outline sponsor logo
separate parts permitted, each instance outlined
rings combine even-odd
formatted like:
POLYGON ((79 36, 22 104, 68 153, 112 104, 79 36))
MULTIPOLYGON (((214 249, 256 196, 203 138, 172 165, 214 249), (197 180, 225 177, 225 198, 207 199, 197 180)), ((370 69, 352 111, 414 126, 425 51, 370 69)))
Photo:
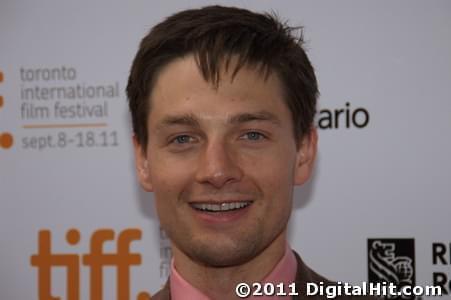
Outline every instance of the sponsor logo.
MULTIPOLYGON (((38 248, 37 253, 32 255, 30 259, 31 265, 37 268, 38 282, 38 299, 43 300, 53 300, 57 299, 80 300, 80 273, 81 265, 89 268, 90 279, 89 282, 89 299, 103 300, 103 276, 105 267, 114 267, 116 270, 117 278, 116 287, 117 299, 126 300, 130 300, 130 285, 131 267, 141 265, 141 255, 130 251, 131 242, 141 239, 142 232, 138 229, 127 229, 122 231, 116 236, 115 231, 111 229, 101 229, 91 233, 90 242, 89 253, 84 254, 70 253, 54 253, 52 250, 52 238, 50 230, 41 230, 38 235, 38 248), (53 295, 51 286, 52 280, 52 270, 57 267, 63 267, 66 269, 67 287, 67 294, 65 298, 53 295), (104 252, 103 247, 106 242, 116 240, 116 251, 110 252, 104 252)), ((69 229, 66 234, 66 240, 68 244, 72 246, 76 245, 80 242, 81 236, 80 232, 76 229, 69 229)), ((146 300, 150 299, 150 295, 146 292, 140 292, 137 296, 136 300, 146 300)))
MULTIPOLYGON (((384 282, 393 283, 399 290, 406 286, 415 286, 415 256, 414 239, 401 238, 399 239, 368 239, 368 276, 369 282, 377 283, 378 282, 384 282)), ((402 295, 403 296, 385 297, 388 299, 414 299, 414 296, 410 296, 402 295)))

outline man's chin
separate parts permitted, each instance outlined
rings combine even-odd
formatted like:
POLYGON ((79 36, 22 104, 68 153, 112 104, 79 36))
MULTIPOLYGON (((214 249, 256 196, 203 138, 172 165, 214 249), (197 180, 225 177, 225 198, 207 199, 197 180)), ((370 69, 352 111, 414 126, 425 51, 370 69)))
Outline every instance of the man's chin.
POLYGON ((192 254, 192 259, 197 262, 203 265, 216 268, 221 268, 238 266, 244 264, 256 256, 255 254, 256 250, 239 251, 235 250, 231 250, 225 249, 221 251, 213 251, 205 248, 192 254))
POLYGON ((194 261, 205 266, 218 268, 231 267, 245 264, 257 255, 259 251, 256 247, 255 243, 244 245, 243 243, 239 246, 221 243, 215 244, 204 244, 200 243, 190 249, 189 248, 189 253, 184 253, 194 261))

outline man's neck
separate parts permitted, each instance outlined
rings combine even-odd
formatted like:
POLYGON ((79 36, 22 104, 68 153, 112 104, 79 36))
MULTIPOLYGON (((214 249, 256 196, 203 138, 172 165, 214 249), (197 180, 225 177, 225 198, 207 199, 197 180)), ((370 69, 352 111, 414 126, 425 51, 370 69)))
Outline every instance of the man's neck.
POLYGON ((172 250, 176 270, 185 280, 202 292, 211 299, 239 299, 235 293, 235 288, 238 283, 243 282, 249 283, 258 282, 265 278, 274 268, 284 255, 286 248, 286 232, 284 231, 265 249, 258 255, 244 264, 237 266, 216 268, 203 265, 192 260, 181 251, 177 247, 173 245, 172 250))

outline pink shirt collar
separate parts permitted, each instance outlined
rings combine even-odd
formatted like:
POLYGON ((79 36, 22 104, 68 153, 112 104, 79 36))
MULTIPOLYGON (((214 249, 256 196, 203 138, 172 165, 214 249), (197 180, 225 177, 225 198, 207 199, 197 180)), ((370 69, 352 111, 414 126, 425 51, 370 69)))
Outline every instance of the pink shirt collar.
MULTIPOLYGON (((281 283, 285 283, 285 289, 288 289, 288 285, 293 282, 295 279, 297 268, 296 258, 291 249, 287 244, 284 256, 282 258, 268 276, 267 276, 262 280, 262 284, 270 282, 276 284, 281 283)), ((170 286, 171 299, 174 300, 194 299, 201 300, 210 300, 207 296, 187 282, 177 271, 174 266, 174 262, 173 259, 171 263, 170 286)), ((285 297, 278 297, 274 296, 270 297, 266 296, 260 296, 258 297, 248 297, 247 299, 261 300, 278 299, 288 299, 285 297)))

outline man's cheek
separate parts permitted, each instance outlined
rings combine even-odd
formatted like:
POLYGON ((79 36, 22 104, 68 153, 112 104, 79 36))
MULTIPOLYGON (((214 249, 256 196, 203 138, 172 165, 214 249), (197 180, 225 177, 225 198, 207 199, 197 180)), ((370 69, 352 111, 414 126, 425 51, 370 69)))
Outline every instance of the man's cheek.
POLYGON ((287 181, 292 177, 289 172, 288 167, 282 166, 267 165, 261 164, 262 167, 259 168, 253 172, 253 177, 259 182, 263 189, 274 190, 272 189, 284 188, 292 183, 287 181))

